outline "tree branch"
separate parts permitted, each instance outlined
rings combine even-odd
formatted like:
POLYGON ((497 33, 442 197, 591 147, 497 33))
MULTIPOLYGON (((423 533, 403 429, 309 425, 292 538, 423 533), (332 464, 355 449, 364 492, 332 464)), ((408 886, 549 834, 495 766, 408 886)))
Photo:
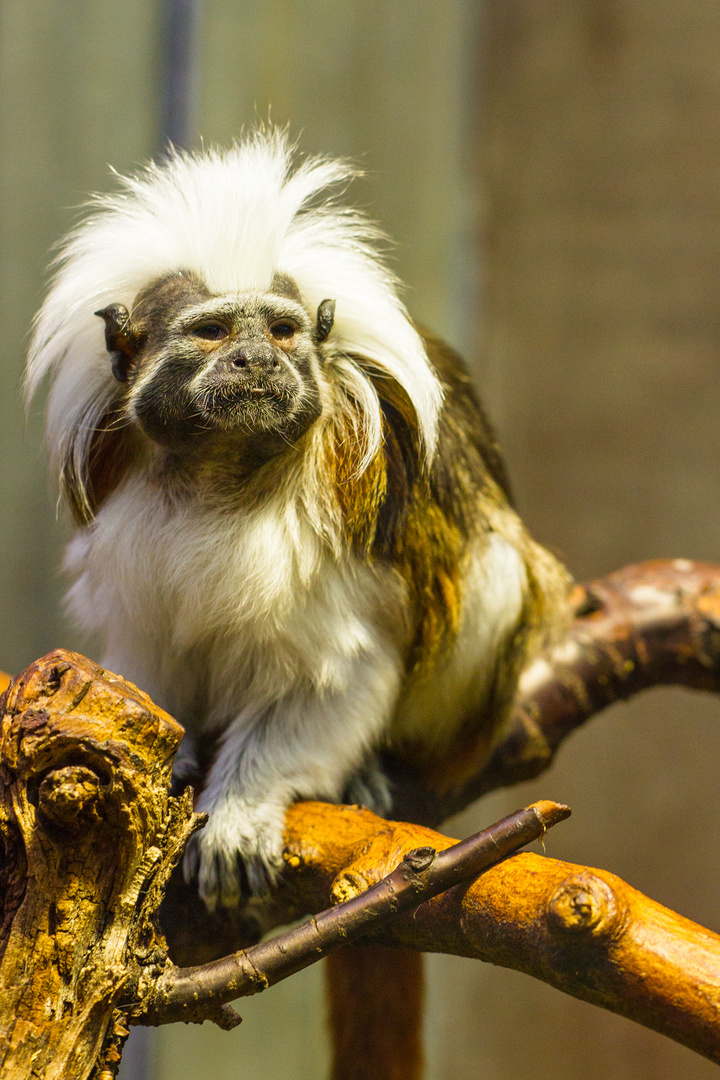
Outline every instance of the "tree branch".
POLYGON ((32 1078, 84 1080, 99 1061, 116 1064, 127 1029, 114 1011, 125 996, 131 996, 140 971, 157 970, 166 960, 165 944, 153 921, 168 875, 201 819, 193 814, 191 796, 171 800, 168 795, 172 759, 182 736, 182 728, 137 689, 75 654, 56 652, 32 665, 7 689, 0 712, 0 1073, 9 1080, 32 1078))
MULTIPOLYGON (((200 1022, 208 1017, 208 1006, 226 1003, 259 992, 317 961, 334 948, 349 943, 395 920, 398 914, 417 907, 438 894, 481 873, 487 867, 543 835, 550 828, 570 815, 570 808, 551 802, 539 802, 444 850, 429 845, 406 852, 396 869, 370 887, 346 874, 334 882, 333 893, 337 905, 262 944, 237 952, 204 966, 184 969, 169 966, 150 987, 140 1006, 129 1014, 132 1023, 161 1024, 176 1020, 200 1022)), ((303 861, 299 855, 289 855, 289 865, 298 867, 303 861)), ((238 1019, 222 1026, 236 1026, 238 1019)))
MULTIPOLYGON (((371 938, 381 944, 466 956, 522 971, 576 997, 645 1024, 720 1064, 720 937, 650 900, 612 874, 521 851, 490 868, 469 885, 459 885, 393 921, 371 938)), ((418 846, 454 843, 420 826, 381 821, 363 809, 302 802, 289 810, 286 834, 289 859, 297 860, 289 884, 307 906, 320 896, 337 894, 337 881, 351 880, 357 889, 373 883, 408 850, 418 846)))
MULTIPOLYGON (((143 694, 80 657, 60 652, 33 664, 8 690, 0 744, 0 830, 5 848, 0 889, 0 979, 6 990, 0 1008, 0 1062, 16 1064, 19 1078, 40 1053, 48 1063, 44 1076, 87 1075, 84 1065, 94 1054, 111 1067, 127 1030, 123 1020, 135 1007, 137 1021, 169 1018, 174 1008, 187 1012, 188 991, 207 990, 206 1015, 227 1026, 231 1021, 225 993, 239 991, 247 958, 256 957, 245 990, 267 985, 307 959, 309 946, 324 953, 349 928, 386 945, 471 956, 527 972, 563 990, 639 1021, 720 1062, 720 1032, 714 1003, 720 999, 720 938, 650 901, 610 874, 524 853, 506 858, 469 885, 457 885, 418 906, 418 877, 405 862, 398 873, 408 884, 412 916, 395 911, 383 929, 375 916, 370 933, 363 923, 374 895, 359 898, 417 847, 443 851, 454 842, 419 825, 385 822, 360 808, 298 803, 287 814, 284 880, 264 910, 241 910, 210 916, 176 874, 171 881, 161 916, 176 960, 199 963, 254 942, 266 927, 346 901, 365 914, 355 923, 338 907, 280 944, 269 942, 199 974, 170 967, 152 920, 162 889, 188 835, 198 824, 186 800, 169 800, 165 787, 180 729, 143 694), (50 1031, 45 1017, 57 1016, 50 1031)), ((398 805, 420 820, 437 821, 479 794, 541 773, 569 733, 609 703, 662 683, 720 690, 720 567, 675 560, 630 567, 577 591, 577 616, 565 643, 526 671, 508 734, 481 775, 447 799, 433 801, 398 774, 398 805)), ((392 882, 379 889, 385 911, 392 882)))
POLYGON ((573 599, 576 615, 566 638, 546 657, 537 660, 525 670, 507 733, 483 771, 460 789, 440 797, 419 786, 396 760, 387 761, 397 790, 392 816, 435 826, 488 792, 534 778, 550 766, 559 747, 571 733, 610 704, 659 685, 675 685, 720 693, 720 565, 678 559, 650 561, 629 566, 605 577, 576 588, 573 599))

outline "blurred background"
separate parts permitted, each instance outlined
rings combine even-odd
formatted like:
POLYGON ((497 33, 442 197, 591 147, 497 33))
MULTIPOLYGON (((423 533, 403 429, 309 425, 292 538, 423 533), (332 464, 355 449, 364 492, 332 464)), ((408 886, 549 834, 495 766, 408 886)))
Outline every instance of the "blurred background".
MULTIPOLYGON (((0 518, 0 667, 15 672, 56 645, 92 651, 63 618, 60 557, 69 529, 46 477, 40 405, 25 422, 19 389, 28 327, 42 296, 49 250, 74 221, 87 192, 113 186, 109 167, 128 171, 162 148, 169 136, 189 146, 228 141, 258 119, 287 123, 305 151, 349 155, 367 170, 353 195, 397 241, 393 256, 412 313, 464 352, 500 432, 521 512, 537 538, 561 554, 577 578, 601 575, 628 562, 658 556, 720 558, 720 7, 710 0, 87 0, 4 0, 0 8, 0 127, 2 363, 2 514, 0 518)), ((717 886, 720 863, 720 706, 716 700, 665 689, 611 709, 575 735, 552 770, 531 784, 492 796, 447 825, 450 835, 466 834, 539 796, 569 802, 575 815, 546 839, 548 855, 609 869, 663 903, 720 933, 717 886)), ((661 1037, 517 974, 457 958, 431 957, 426 1045, 430 1080, 571 1080, 709 1080, 716 1067, 661 1037)), ((327 1060, 320 971, 315 968, 240 1006, 246 1022, 234 1033, 176 1025, 138 1043, 124 1065, 125 1080, 255 1080, 307 1080, 323 1076, 327 1060)))

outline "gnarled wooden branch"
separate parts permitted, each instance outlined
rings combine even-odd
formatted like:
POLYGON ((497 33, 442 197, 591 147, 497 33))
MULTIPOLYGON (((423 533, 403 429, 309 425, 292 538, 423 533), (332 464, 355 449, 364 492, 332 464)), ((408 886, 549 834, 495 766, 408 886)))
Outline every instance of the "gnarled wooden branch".
MULTIPOLYGON (((187 801, 173 802, 166 794, 170 763, 181 730, 143 694, 81 658, 58 653, 35 664, 10 688, 0 741, 0 830, 4 843, 0 945, 0 1057, 7 1077, 85 1075, 93 1054, 112 1073, 126 1029, 122 1018, 164 968, 166 954, 152 919, 167 877, 196 821, 187 801)), ((376 932, 373 938, 389 945, 473 956, 522 970, 577 996, 631 1017, 720 1062, 720 938, 646 899, 609 874, 525 854, 506 859, 469 886, 457 886, 376 932)), ((628 568, 578 592, 578 615, 565 644, 526 673, 510 732, 483 773, 449 800, 433 802, 398 773, 398 808, 419 820, 437 821, 484 791, 539 774, 571 731, 606 704, 662 682, 720 690, 720 568, 678 560, 628 568)), ((391 871, 408 851, 423 845, 443 849, 453 842, 419 826, 384 822, 359 808, 296 804, 288 813, 285 881, 259 921, 251 911, 210 917, 176 876, 161 914, 179 959, 198 963, 252 942, 264 926, 326 908, 329 900, 345 898, 391 871)))
MULTIPOLYGON (((472 957, 525 972, 570 994, 645 1024, 720 1064, 720 937, 655 903, 610 873, 521 852, 490 868, 470 885, 456 887, 395 920, 373 938, 384 944, 472 957)), ((292 878, 293 891, 308 905, 349 877, 358 889, 376 880, 407 851, 421 844, 450 845, 453 841, 419 826, 381 822, 367 811, 348 807, 326 808, 320 804, 302 803, 290 809, 286 834, 289 856, 299 860, 292 878)))
POLYGON ((160 1023, 175 1019, 213 1019, 228 1028, 239 1020, 223 1003, 278 981, 342 943, 463 879, 538 836, 570 811, 546 802, 512 816, 485 833, 438 855, 434 849, 413 852, 376 888, 273 940, 201 970, 181 971, 169 964, 165 943, 153 923, 164 885, 185 843, 202 819, 192 813, 190 791, 178 800, 168 797, 171 761, 182 734, 178 725, 136 688, 77 655, 58 651, 33 664, 4 694, 0 751, 0 833, 4 842, 0 984, 5 988, 0 1006, 0 1064, 4 1076, 20 1079, 33 1075, 86 1077, 102 1060, 105 1073, 112 1075, 127 1029, 125 1021, 160 1023))
POLYGON ((198 822, 189 797, 170 801, 168 791, 172 759, 182 736, 181 727, 137 689, 74 654, 55 653, 30 666, 5 694, 0 730, 0 834, 3 844, 0 884, 0 1067, 6 1080, 34 1077, 82 1080, 100 1060, 114 1067, 127 1031, 115 1009, 125 998, 133 999, 140 970, 159 969, 165 962, 164 943, 152 922, 168 876, 198 822))
MULTIPOLYGON (((424 846, 405 853, 397 866, 375 882, 366 882, 350 872, 340 873, 333 883, 332 894, 337 905, 262 944, 233 953, 205 966, 183 969, 170 966, 149 986, 139 1006, 128 1012, 132 1023, 160 1024, 174 1020, 195 1021, 206 1019, 209 1005, 224 1004, 262 990, 316 962, 328 952, 363 935, 376 934, 382 926, 459 883, 476 877, 487 867, 543 835, 550 828, 571 814, 567 806, 545 801, 521 810, 467 839, 439 851, 437 846, 424 846)), ((298 868, 305 864, 302 855, 288 850, 286 856, 289 867, 298 868)))

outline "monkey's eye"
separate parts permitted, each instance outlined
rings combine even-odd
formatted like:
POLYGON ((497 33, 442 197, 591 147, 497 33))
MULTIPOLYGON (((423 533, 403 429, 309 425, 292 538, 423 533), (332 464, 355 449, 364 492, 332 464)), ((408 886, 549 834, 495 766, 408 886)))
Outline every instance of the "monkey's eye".
POLYGON ((280 319, 270 324, 269 329, 271 336, 277 340, 287 340, 293 337, 297 331, 297 327, 295 323, 285 319, 280 319))
POLYGON ((193 327, 191 331, 193 336, 210 341, 218 341, 228 337, 228 329, 223 325, 216 322, 206 322, 193 327))

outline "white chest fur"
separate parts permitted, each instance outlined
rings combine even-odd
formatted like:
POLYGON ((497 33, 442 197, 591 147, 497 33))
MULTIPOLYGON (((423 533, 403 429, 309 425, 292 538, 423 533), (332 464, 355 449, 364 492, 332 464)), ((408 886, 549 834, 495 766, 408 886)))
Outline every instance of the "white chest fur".
POLYGON ((405 585, 392 568, 370 565, 333 545, 303 509, 302 501, 275 498, 248 512, 232 512, 191 502, 172 505, 153 498, 148 481, 137 477, 113 494, 91 525, 79 534, 68 549, 67 566, 76 578, 69 600, 82 626, 105 639, 104 665, 140 686, 192 731, 218 725, 222 735, 198 808, 210 811, 210 821, 187 857, 205 898, 239 891, 236 862, 228 854, 242 849, 253 887, 262 889, 264 876, 281 863, 284 810, 294 798, 340 799, 350 778, 372 762, 372 750, 390 734, 441 742, 486 696, 497 649, 514 630, 522 608, 526 570, 511 544, 496 536, 470 552, 460 633, 449 655, 435 671, 403 691, 405 654, 410 634, 405 585))
POLYGON ((69 596, 72 610, 84 628, 105 640, 104 664, 138 684, 186 725, 197 727, 200 714, 206 722, 226 722, 242 708, 261 710, 301 685, 320 694, 348 691, 358 659, 384 649, 398 670, 406 632, 404 589, 392 570, 369 567, 348 554, 336 554, 295 502, 270 500, 256 510, 235 513, 191 504, 170 505, 150 498, 145 481, 137 480, 127 485, 106 504, 91 527, 80 532, 68 550, 66 566, 77 578, 69 596))

